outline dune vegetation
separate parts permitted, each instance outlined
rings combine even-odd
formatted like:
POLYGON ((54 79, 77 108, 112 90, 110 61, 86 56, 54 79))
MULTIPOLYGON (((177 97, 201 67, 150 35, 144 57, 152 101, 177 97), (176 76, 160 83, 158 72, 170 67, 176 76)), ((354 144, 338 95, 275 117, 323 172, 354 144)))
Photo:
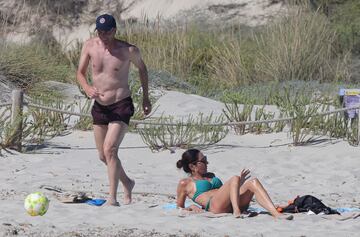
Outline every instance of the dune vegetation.
MULTIPOLYGON (((290 5, 287 14, 275 18, 266 25, 251 28, 247 26, 235 23, 202 25, 190 21, 185 24, 178 25, 160 20, 153 22, 122 22, 117 37, 140 47, 144 60, 149 68, 151 85, 153 74, 159 75, 160 83, 166 84, 169 77, 175 78, 179 85, 189 85, 186 87, 173 85, 178 90, 189 92, 186 88, 193 88, 190 92, 220 100, 228 104, 224 115, 228 121, 236 122, 254 120, 247 111, 236 105, 244 104, 250 107, 254 105, 277 105, 281 112, 281 116, 297 117, 290 131, 294 140, 294 144, 303 144, 314 139, 320 135, 347 139, 353 144, 357 144, 357 127, 348 128, 347 122, 341 114, 334 114, 323 117, 309 118, 314 114, 341 106, 338 99, 337 92, 340 87, 354 88, 358 86, 351 66, 360 54, 360 2, 356 0, 314 0, 304 4, 303 1, 284 1, 290 5)), ((50 103, 61 99, 61 94, 51 93, 40 86, 43 81, 52 80, 76 84, 75 73, 82 45, 80 41, 73 50, 64 52, 61 47, 42 31, 37 40, 22 45, 6 43, 0 43, 0 71, 9 80, 26 91, 28 95, 42 98, 51 96, 50 103)), ((240 134, 251 132, 257 133, 281 131, 285 124, 277 123, 271 127, 262 125, 237 127, 235 131, 240 134)), ((257 120, 273 117, 264 109, 257 111, 257 120)), ((151 138, 157 134, 145 134, 147 130, 142 129, 143 139, 151 145, 151 138)), ((0 148, 5 146, 4 128, 0 132, 0 148)), ((208 138, 209 145, 221 139, 222 135, 208 138)), ((134 88, 138 87, 135 73, 130 73, 134 88)), ((91 120, 81 120, 80 128, 91 128, 85 123, 91 120)), ((9 23, 2 18, 3 30, 9 23)), ((5 127, 5 119, 0 127, 5 127)), ((157 143, 155 147, 163 147, 157 143)), ((180 141, 176 146, 182 146, 180 141)), ((140 112, 137 118, 141 119, 140 112)), ((226 130, 218 132, 223 134, 226 130)))

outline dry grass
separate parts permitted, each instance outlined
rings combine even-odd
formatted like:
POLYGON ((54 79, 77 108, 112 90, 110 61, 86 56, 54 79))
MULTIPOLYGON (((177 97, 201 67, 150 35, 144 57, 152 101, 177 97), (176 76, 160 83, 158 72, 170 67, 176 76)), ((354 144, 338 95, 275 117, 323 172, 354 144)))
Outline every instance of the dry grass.
MULTIPOLYGON (((295 94, 287 95, 282 87, 271 87, 268 94, 259 92, 247 94, 239 91, 246 86, 261 82, 275 83, 289 81, 345 82, 349 79, 348 64, 349 56, 344 49, 338 51, 338 35, 327 18, 319 12, 310 10, 305 6, 298 9, 261 28, 246 30, 241 26, 236 25, 226 26, 204 26, 191 21, 186 25, 166 25, 161 19, 152 23, 146 20, 136 23, 126 22, 118 37, 140 47, 144 59, 150 70, 164 71, 194 85, 194 91, 208 96, 230 90, 239 100, 231 101, 225 114, 229 121, 248 121, 254 104, 261 98, 263 104, 276 103, 282 111, 282 117, 297 116, 291 131, 295 144, 302 144, 307 141, 309 135, 322 134, 337 137, 345 137, 356 143, 354 134, 358 131, 343 132, 345 123, 340 115, 319 119, 308 118, 322 108, 305 106, 319 101, 312 101, 308 93, 300 90, 295 94), (245 109, 240 109, 239 103, 246 104, 245 109)), ((53 18, 53 22, 61 23, 68 16, 84 9, 84 2, 45 0, 18 1, 10 11, 0 11, 1 36, 14 29, 22 30, 22 23, 27 21, 32 25, 29 29, 35 36, 35 41, 25 45, 0 44, 0 69, 8 79, 14 82, 20 87, 30 90, 39 91, 36 83, 45 80, 53 80, 75 83, 75 73, 82 45, 79 41, 72 51, 64 53, 52 36, 50 30, 46 28, 47 20, 53 18), (39 16, 46 16, 40 25, 33 22, 38 22, 39 16)), ((150 127, 143 130, 142 137, 151 146, 157 148, 216 142, 226 133, 222 130, 197 130, 191 126, 187 128, 150 127), (160 137, 166 137, 159 141, 154 141, 160 137)), ((31 135, 36 136, 32 140, 41 142, 46 138, 63 131, 65 118, 55 113, 34 110, 31 115, 31 119, 24 119, 31 135)), ((284 123, 276 123, 273 127, 258 125, 250 127, 240 126, 235 128, 237 133, 242 134, 249 132, 261 133, 272 131, 280 131, 285 127, 284 123)), ((7 144, 10 128, 4 119, 1 125, 1 144, 7 144)), ((137 107, 134 119, 142 119, 140 96, 135 96, 137 107)), ((260 108, 256 113, 256 119, 265 119, 274 116, 260 108)), ((83 129, 89 129, 91 120, 80 118, 78 126, 83 129)), ((89 105, 83 105, 82 112, 89 112, 89 105)), ((134 84, 133 93, 138 92, 139 84, 134 84)), ((119 4, 119 13, 124 6, 119 4)), ((136 81, 137 77, 131 76, 136 81)))

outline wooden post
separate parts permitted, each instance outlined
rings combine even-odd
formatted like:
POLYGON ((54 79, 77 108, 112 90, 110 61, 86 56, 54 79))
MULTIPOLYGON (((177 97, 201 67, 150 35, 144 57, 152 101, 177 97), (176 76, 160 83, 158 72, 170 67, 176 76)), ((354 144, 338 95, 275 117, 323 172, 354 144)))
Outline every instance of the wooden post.
POLYGON ((12 100, 11 121, 11 125, 14 130, 13 137, 11 142, 11 146, 18 151, 21 151, 22 145, 22 128, 23 100, 23 91, 19 90, 13 90, 12 93, 12 100))
POLYGON ((359 113, 357 113, 358 125, 358 130, 357 133, 358 131, 357 138, 357 143, 359 147, 360 143, 360 105, 357 112, 359 113))

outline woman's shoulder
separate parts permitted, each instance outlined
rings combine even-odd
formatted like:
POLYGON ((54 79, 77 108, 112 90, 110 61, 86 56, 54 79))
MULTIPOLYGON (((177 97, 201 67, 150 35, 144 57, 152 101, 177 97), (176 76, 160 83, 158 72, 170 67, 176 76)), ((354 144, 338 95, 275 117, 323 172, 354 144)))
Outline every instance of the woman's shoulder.
POLYGON ((181 186, 185 186, 191 182, 192 182, 192 179, 189 177, 185 178, 184 178, 179 181, 179 185, 181 186))

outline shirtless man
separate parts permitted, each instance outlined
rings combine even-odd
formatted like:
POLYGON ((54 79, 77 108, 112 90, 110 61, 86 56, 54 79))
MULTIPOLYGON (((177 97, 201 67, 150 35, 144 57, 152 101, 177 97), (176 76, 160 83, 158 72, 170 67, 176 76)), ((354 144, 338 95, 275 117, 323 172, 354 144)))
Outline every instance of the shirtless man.
POLYGON ((107 170, 110 186, 108 204, 118 206, 117 195, 118 184, 120 179, 124 189, 124 204, 131 204, 131 193, 136 181, 129 178, 125 172, 118 157, 118 149, 127 131, 130 118, 134 112, 134 108, 128 82, 128 78, 130 63, 132 63, 138 68, 143 92, 143 106, 144 114, 147 115, 151 112, 151 105, 148 95, 148 78, 147 69, 142 59, 138 48, 126 42, 115 39, 116 27, 116 22, 112 15, 104 14, 96 18, 96 28, 98 36, 90 39, 84 43, 81 54, 77 74, 77 80, 89 98, 95 99, 91 113, 93 117, 93 125, 96 145, 99 155, 100 160, 107 166, 107 170), (87 84, 86 73, 89 64, 91 65, 93 81, 92 85, 87 84))

